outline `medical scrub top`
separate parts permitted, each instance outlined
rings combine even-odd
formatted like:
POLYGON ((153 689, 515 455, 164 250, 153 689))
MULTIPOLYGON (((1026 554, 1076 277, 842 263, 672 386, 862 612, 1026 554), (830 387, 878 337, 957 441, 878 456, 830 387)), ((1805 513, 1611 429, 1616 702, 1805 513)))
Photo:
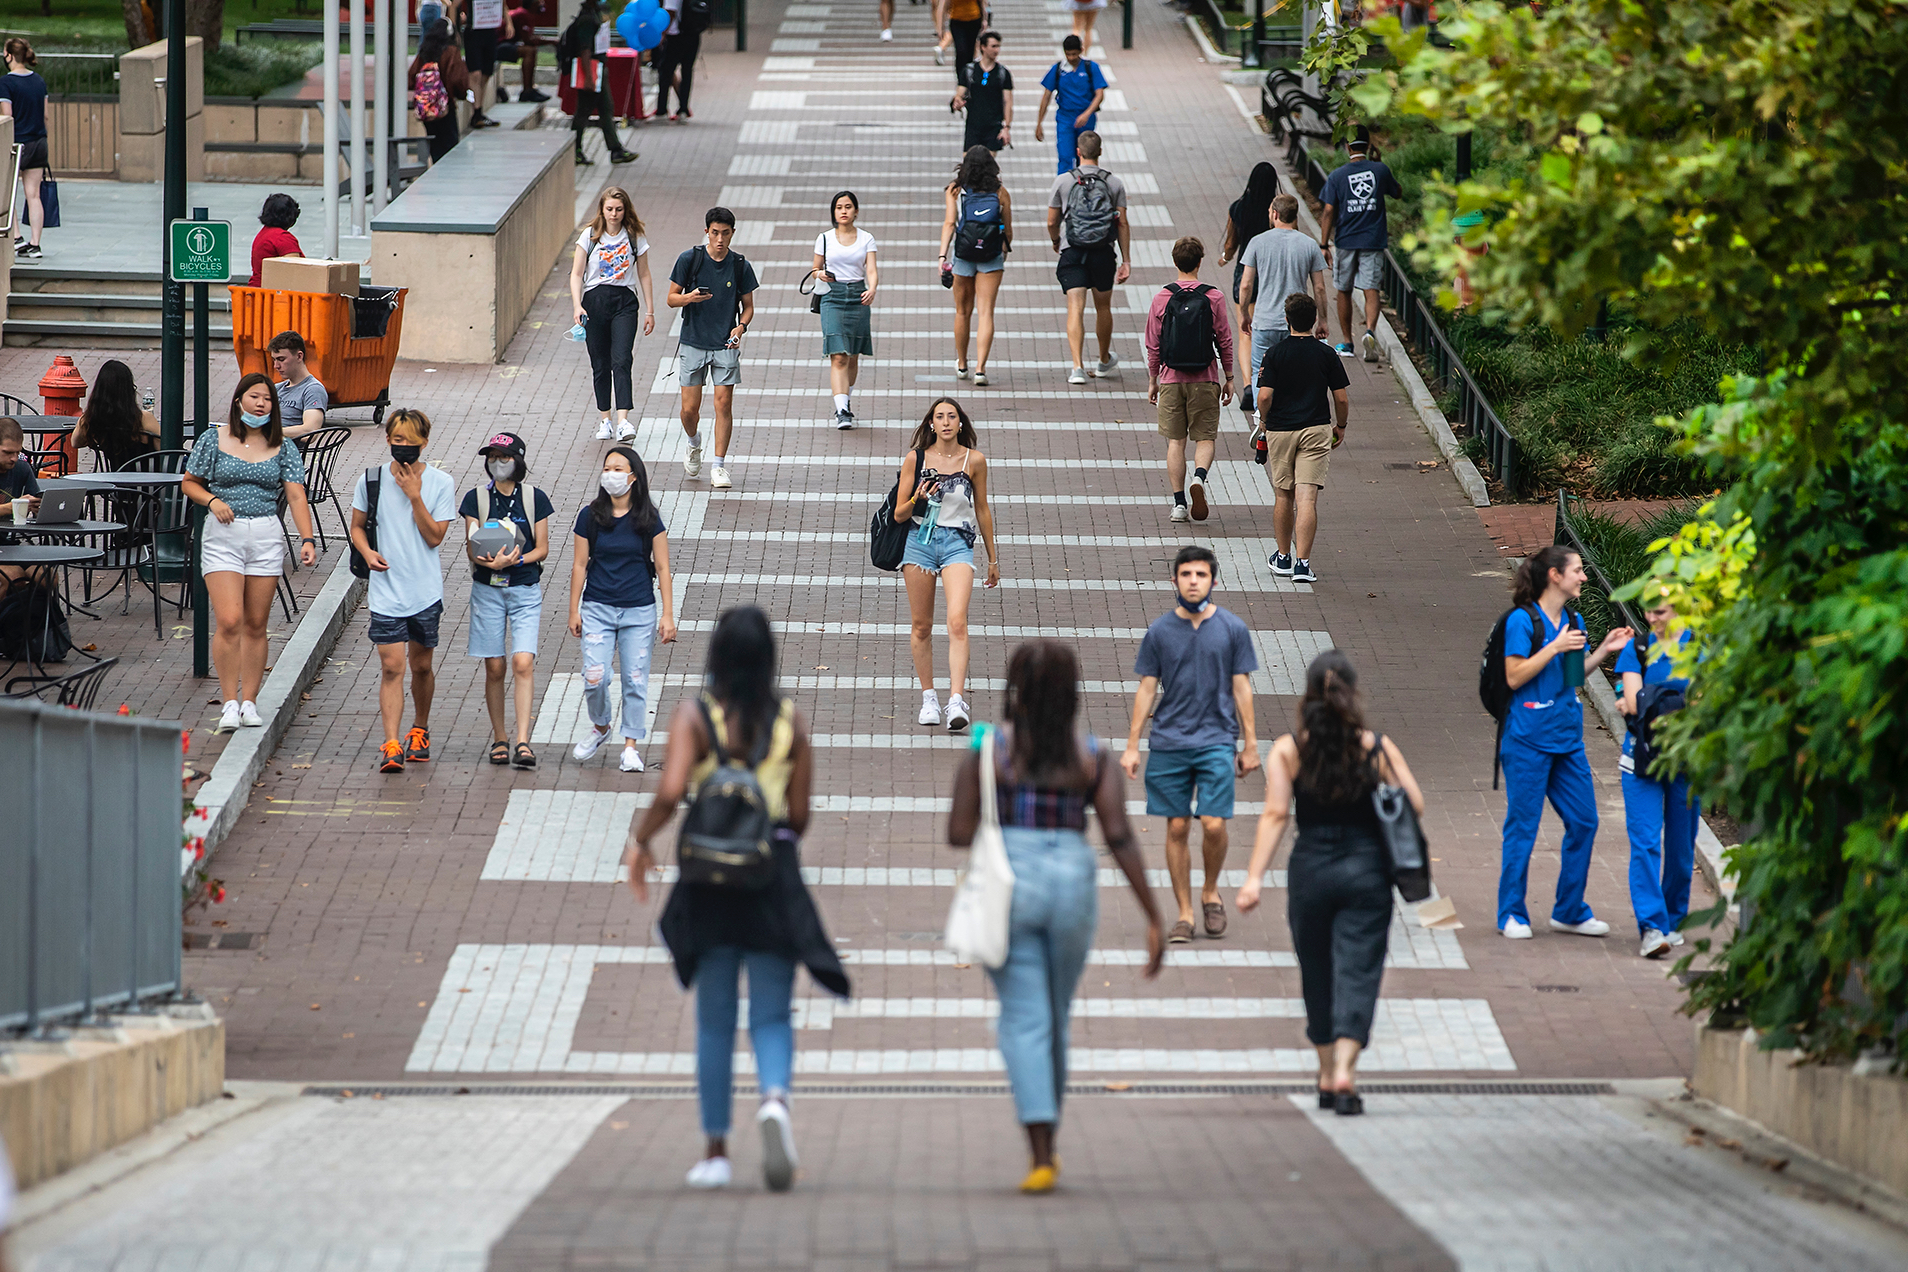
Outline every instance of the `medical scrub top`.
POLYGON ((1061 118, 1068 124, 1091 104, 1096 94, 1108 86, 1103 74, 1094 61, 1083 58, 1076 69, 1069 69, 1065 60, 1055 63, 1042 79, 1042 88, 1055 94, 1056 108, 1061 118))
MULTIPOLYGON (((1583 710, 1575 691, 1565 685, 1562 655, 1551 659, 1535 677, 1512 691, 1512 699, 1504 730, 1504 739, 1545 753, 1566 754, 1583 748, 1583 710)), ((1504 648, 1506 658, 1525 657, 1558 637, 1567 622, 1581 628, 1582 619, 1566 610, 1555 624, 1538 605, 1513 609, 1506 621, 1504 648), (1533 614, 1544 630, 1533 642, 1533 614)))

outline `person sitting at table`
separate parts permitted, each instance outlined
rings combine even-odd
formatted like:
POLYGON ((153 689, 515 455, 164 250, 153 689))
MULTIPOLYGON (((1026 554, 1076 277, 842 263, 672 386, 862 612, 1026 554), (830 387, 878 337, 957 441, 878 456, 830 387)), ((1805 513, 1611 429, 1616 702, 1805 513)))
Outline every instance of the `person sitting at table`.
POLYGON ((290 196, 281 192, 275 192, 266 198, 259 216, 261 227, 253 242, 251 252, 252 270, 248 285, 255 288, 261 287, 262 265, 265 260, 285 256, 303 257, 300 243, 290 231, 300 216, 300 205, 290 196))
POLYGON ((75 448, 88 447, 100 453, 102 468, 116 470, 138 457, 159 449, 160 424, 153 414, 141 406, 133 374, 125 362, 114 359, 102 363, 71 438, 75 448))
MULTIPOLYGON (((0 542, 15 542, 14 537, 4 534, 4 526, 15 521, 15 502, 25 505, 28 519, 38 514, 41 490, 30 463, 22 462, 25 434, 16 420, 0 416, 0 542)), ((51 587, 50 572, 43 569, 0 564, 0 594, 5 592, 24 579, 30 579, 43 587, 51 587)))
POLYGON ((284 331, 273 337, 267 347, 268 357, 278 377, 276 392, 284 438, 297 439, 324 427, 328 398, 328 390, 306 367, 307 346, 302 336, 296 331, 284 331))
POLYGON ((208 510, 201 537, 201 574, 216 619, 211 654, 219 678, 223 708, 215 733, 264 725, 255 703, 263 678, 267 653, 267 625, 285 557, 285 535, 278 515, 281 497, 288 503, 300 535, 300 561, 308 567, 316 563, 316 541, 305 487, 306 471, 297 445, 283 436, 279 405, 270 378, 258 372, 242 377, 232 397, 227 426, 202 429, 188 459, 182 484, 185 496, 208 510))

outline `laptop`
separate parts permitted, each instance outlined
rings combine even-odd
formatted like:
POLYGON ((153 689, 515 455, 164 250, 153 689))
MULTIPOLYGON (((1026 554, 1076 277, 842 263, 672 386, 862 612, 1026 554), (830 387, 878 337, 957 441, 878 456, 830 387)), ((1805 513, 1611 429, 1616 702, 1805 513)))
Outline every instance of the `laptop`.
POLYGON ((75 523, 83 519, 87 491, 83 487, 59 486, 49 482, 42 490, 38 512, 33 523, 42 525, 75 523))

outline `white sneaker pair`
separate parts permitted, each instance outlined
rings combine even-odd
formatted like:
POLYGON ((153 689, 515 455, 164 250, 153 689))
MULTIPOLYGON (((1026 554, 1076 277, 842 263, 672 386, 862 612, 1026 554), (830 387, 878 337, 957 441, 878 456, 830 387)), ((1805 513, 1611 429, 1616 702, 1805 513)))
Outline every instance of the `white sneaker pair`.
POLYGON ((241 727, 263 727, 264 722, 257 710, 255 703, 251 701, 226 701, 223 707, 220 718, 214 729, 214 733, 230 733, 241 727))
MULTIPOLYGON (((1597 937, 1607 935, 1611 929, 1607 922, 1594 918, 1575 924, 1563 923, 1553 918, 1549 920, 1549 927, 1554 931, 1586 936, 1597 937)), ((1532 930, 1528 923, 1515 919, 1509 919, 1500 930, 1506 938, 1517 940, 1532 938, 1532 930)))
POLYGON ((936 691, 923 691, 922 704, 917 719, 918 723, 925 726, 938 726, 944 722, 949 732, 959 732, 968 728, 971 718, 971 713, 963 698, 957 694, 951 696, 944 716, 936 691))
MULTIPOLYGON (((787 1191, 792 1185, 799 1161, 793 1141, 791 1117, 784 1100, 772 1097, 763 1102, 757 1116, 758 1129, 762 1139, 764 1181, 770 1191, 787 1191)), ((729 1187, 733 1177, 732 1165, 728 1157, 710 1157, 697 1162, 688 1172, 685 1181, 688 1187, 707 1190, 729 1187)))

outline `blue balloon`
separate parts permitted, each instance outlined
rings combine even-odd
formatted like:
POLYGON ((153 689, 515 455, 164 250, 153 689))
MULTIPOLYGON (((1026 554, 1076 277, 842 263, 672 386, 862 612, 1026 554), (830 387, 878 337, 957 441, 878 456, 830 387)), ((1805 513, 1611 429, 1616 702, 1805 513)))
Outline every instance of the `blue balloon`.
POLYGON ((639 51, 653 49, 661 43, 672 19, 659 0, 636 0, 625 8, 616 20, 616 29, 628 46, 639 51))

